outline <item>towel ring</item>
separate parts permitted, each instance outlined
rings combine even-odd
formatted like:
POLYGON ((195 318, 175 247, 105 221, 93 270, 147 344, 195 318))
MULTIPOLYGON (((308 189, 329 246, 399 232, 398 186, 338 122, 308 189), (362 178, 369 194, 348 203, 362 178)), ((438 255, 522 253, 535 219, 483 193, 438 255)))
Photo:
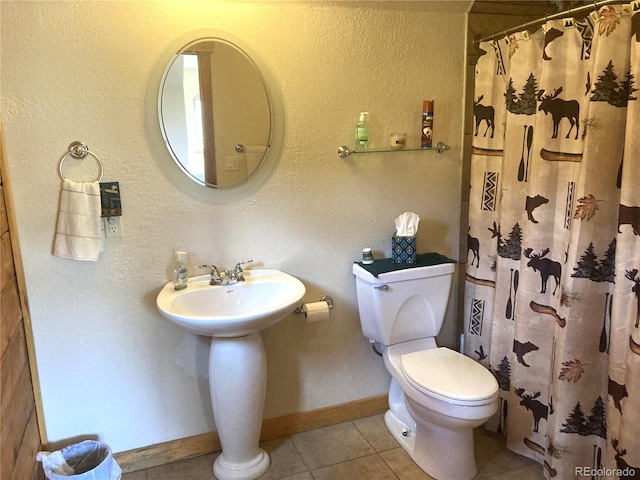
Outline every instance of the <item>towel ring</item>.
POLYGON ((62 180, 66 180, 63 174, 63 164, 64 160, 70 156, 75 159, 85 159, 89 154, 96 160, 99 165, 100 169, 100 173, 97 181, 99 182, 103 179, 104 169, 102 162, 94 153, 89 150, 87 145, 79 141, 75 141, 69 145, 67 153, 64 154, 60 161, 59 166, 59 173, 62 180))

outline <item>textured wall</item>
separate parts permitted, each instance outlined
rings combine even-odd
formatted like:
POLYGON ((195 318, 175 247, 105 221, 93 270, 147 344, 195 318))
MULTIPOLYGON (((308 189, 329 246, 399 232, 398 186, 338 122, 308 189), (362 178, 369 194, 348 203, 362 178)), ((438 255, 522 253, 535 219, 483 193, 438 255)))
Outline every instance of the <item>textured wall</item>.
MULTIPOLYGON (((300 278, 307 287, 306 301, 316 301, 323 294, 333 295, 336 304, 328 322, 306 325, 293 315, 264 333, 268 363, 267 419, 382 394, 387 390, 388 374, 360 331, 351 265, 365 245, 389 256, 394 217, 407 210, 423 217, 417 243, 420 251, 437 251, 455 257, 458 250, 464 72, 465 2, 306 2, 1 2, 2 113, 40 375, 47 430, 50 442, 96 434, 117 452, 215 429, 209 402, 206 339, 186 333, 162 319, 155 309, 155 296, 167 279, 173 250, 189 250, 192 264, 212 262, 225 267, 251 256, 261 266, 282 269, 300 278), (265 60, 280 85, 284 102, 285 126, 281 154, 261 182, 241 189, 221 191, 191 185, 175 165, 155 155, 146 132, 145 94, 159 57, 181 34, 208 26, 224 29, 243 39, 265 60), (119 180, 123 196, 125 237, 106 240, 106 249, 98 262, 77 262, 51 256, 60 184, 58 161, 70 142, 83 140, 105 163, 105 180, 119 180), (428 152, 361 155, 342 160, 335 154, 338 144, 352 144, 353 128, 361 109, 371 112, 372 143, 382 145, 391 131, 406 131, 416 143, 422 99, 436 99, 435 137, 452 145, 452 150, 441 155, 428 152)), ((445 344, 454 344, 455 307, 451 307, 442 337, 445 344)), ((79 179, 82 174, 71 163, 69 177, 79 179)))

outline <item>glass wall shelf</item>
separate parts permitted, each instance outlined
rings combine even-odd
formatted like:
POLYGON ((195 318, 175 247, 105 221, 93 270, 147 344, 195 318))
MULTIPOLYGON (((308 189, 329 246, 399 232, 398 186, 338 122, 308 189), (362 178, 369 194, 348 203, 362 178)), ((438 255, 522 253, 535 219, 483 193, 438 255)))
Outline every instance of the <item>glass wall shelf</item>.
POLYGON ((424 151, 435 151, 440 153, 451 148, 447 145, 442 142, 437 142, 434 146, 427 148, 409 148, 397 150, 387 149, 372 149, 368 150, 360 151, 343 146, 338 147, 337 153, 340 158, 345 158, 353 154, 387 153, 411 152, 424 151))

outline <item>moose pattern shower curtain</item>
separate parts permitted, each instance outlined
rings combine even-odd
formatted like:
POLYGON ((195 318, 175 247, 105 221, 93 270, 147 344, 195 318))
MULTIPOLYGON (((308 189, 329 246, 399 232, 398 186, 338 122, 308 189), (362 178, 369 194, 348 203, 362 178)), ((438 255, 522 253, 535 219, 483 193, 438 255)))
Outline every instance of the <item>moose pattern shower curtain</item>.
POLYGON ((547 22, 537 33, 516 33, 501 40, 481 43, 476 71, 473 143, 465 295, 465 353, 494 372, 500 387, 500 409, 487 425, 505 437, 509 449, 539 461, 547 478, 640 478, 640 104, 637 79, 640 68, 640 1, 629 5, 605 6, 584 19, 566 18, 547 22))

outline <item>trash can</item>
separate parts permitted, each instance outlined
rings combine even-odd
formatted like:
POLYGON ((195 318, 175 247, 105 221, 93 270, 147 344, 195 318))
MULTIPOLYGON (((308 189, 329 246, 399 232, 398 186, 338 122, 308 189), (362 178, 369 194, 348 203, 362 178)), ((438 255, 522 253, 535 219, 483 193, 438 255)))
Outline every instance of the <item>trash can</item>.
POLYGON ((68 446, 58 451, 52 452, 39 452, 35 458, 42 463, 45 477, 51 480, 120 480, 122 471, 120 467, 115 460, 109 446, 97 441, 88 440, 68 446))

